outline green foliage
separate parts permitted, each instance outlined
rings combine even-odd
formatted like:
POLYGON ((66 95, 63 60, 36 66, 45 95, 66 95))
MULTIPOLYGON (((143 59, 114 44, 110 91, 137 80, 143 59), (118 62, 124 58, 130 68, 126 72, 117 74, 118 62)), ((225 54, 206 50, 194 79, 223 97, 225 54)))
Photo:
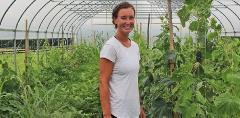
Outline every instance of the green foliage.
POLYGON ((22 101, 23 102, 19 95, 15 93, 1 93, 0 96, 0 116, 1 118, 4 117, 2 118, 6 117, 13 118, 20 117, 19 108, 23 105, 22 101))
MULTIPOLYGON (((196 56, 196 52, 204 52, 203 47, 201 45, 194 43, 191 37, 185 39, 185 42, 180 43, 175 41, 176 45, 176 66, 172 77, 168 76, 168 70, 166 60, 166 54, 168 54, 168 50, 159 45, 151 49, 147 49, 147 53, 141 53, 142 60, 141 68, 139 77, 140 81, 141 93, 146 111, 149 118, 162 117, 173 117, 173 111, 180 113, 182 117, 191 117, 195 118, 210 117, 239 117, 239 91, 240 88, 238 83, 239 79, 240 65, 239 50, 240 42, 238 39, 228 38, 222 38, 218 40, 214 40, 214 44, 210 50, 206 52, 206 56, 202 57, 201 62, 196 56)), ((163 44, 164 40, 157 40, 156 43, 163 44)))
MULTIPOLYGON (((147 49, 147 44, 142 35, 141 36, 142 33, 137 30, 139 29, 134 28, 134 31, 132 39, 137 43, 140 49, 140 51, 144 51, 147 49)), ((142 53, 144 52, 140 52, 142 53)))
MULTIPOLYGON (((211 26, 211 22, 209 25, 208 19, 211 15, 211 9, 212 1, 214 0, 186 0, 184 6, 177 13, 180 19, 182 26, 185 27, 186 22, 189 21, 190 21, 189 29, 194 32, 196 32, 197 36, 197 41, 202 44, 205 44, 206 35, 208 34, 209 30, 209 26, 211 26), (194 19, 193 21, 191 20, 194 19)), ((211 35, 213 35, 212 33, 211 35)))
POLYGON ((161 17, 161 22, 163 23, 162 27, 162 31, 161 32, 158 36, 158 38, 154 43, 154 44, 153 48, 157 48, 157 49, 166 51, 169 50, 169 46, 170 44, 169 42, 170 36, 168 22, 167 18, 165 17, 161 17))
POLYGON ((96 36, 96 46, 98 50, 100 50, 104 44, 104 43, 106 40, 103 36, 103 32, 99 33, 97 33, 96 36))
POLYGON ((208 35, 208 40, 212 41, 217 40, 218 40, 221 33, 222 28, 220 24, 217 24, 217 21, 213 18, 211 18, 210 23, 210 27, 213 31, 214 32, 210 32, 208 35))
POLYGON ((182 9, 180 9, 177 13, 178 17, 179 16, 182 26, 185 27, 186 21, 188 21, 190 17, 190 13, 189 10, 190 10, 187 6, 183 6, 182 9))
POLYGON ((99 52, 97 48, 91 45, 83 44, 79 45, 81 46, 59 49, 55 48, 45 47, 46 51, 40 54, 40 64, 36 68, 32 67, 35 62, 31 59, 32 57, 30 56, 27 70, 21 75, 21 74, 16 75, 14 71, 9 68, 7 63, 1 61, 2 67, 0 70, 0 78, 1 85, 0 102, 0 117, 6 117, 13 118, 17 117, 30 118, 77 118, 101 118, 101 113, 100 104, 98 92, 98 66, 99 52))
MULTIPOLYGON (((236 118, 240 116, 240 101, 239 96, 240 98, 239 89, 239 82, 240 78, 239 73, 229 72, 225 72, 223 75, 223 79, 225 82, 226 86, 224 86, 224 92, 215 98, 214 104, 215 106, 215 113, 221 113, 221 117, 225 118, 229 117, 236 118)), ((220 114, 216 114, 216 117, 219 117, 220 114)))

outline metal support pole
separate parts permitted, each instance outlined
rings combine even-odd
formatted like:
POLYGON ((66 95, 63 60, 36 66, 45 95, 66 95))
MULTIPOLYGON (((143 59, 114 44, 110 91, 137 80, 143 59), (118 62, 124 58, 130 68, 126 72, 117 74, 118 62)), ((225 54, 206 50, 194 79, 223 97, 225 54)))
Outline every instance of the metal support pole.
POLYGON ((29 41, 28 28, 28 20, 26 20, 25 34, 25 62, 24 60, 25 66, 25 70, 27 76, 28 72, 27 74, 28 69, 28 61, 29 47, 29 41))
MULTIPOLYGON (((149 41, 150 43, 149 39, 150 41, 149 36, 150 38, 149 34, 150 22, 150 13, 148 16, 148 21, 147 34, 147 46, 149 49, 149 41)), ((140 27, 141 27, 141 26, 140 25, 140 27)))

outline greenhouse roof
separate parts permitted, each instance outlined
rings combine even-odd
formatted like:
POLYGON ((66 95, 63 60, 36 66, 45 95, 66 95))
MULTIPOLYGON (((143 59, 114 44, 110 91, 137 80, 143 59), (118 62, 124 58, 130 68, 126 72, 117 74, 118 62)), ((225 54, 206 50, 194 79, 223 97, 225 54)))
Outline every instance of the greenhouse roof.
MULTIPOLYGON (((36 38, 37 37, 42 34, 46 36, 62 33, 62 32, 72 34, 78 34, 80 29, 84 23, 90 19, 111 19, 111 13, 112 9, 115 5, 124 0, 110 0, 106 1, 102 0, 39 0, 0 0, 0 39, 4 38, 4 32, 11 32, 7 35, 13 36, 9 39, 15 39, 19 33, 24 32, 27 19, 29 32, 37 34, 36 38)), ((214 0, 212 7, 212 16, 215 17, 219 24, 221 24, 223 28, 222 33, 223 36, 231 36, 240 37, 240 0, 214 0)), ((165 15, 167 10, 166 0, 125 0, 133 4, 136 8, 136 19, 148 19, 148 15, 150 14, 152 19, 158 19, 162 16, 165 15)), ((179 19, 176 14, 176 13, 181 7, 183 3, 183 0, 172 0, 173 19, 179 19)), ((179 20, 176 20, 175 24, 180 23, 179 20)))

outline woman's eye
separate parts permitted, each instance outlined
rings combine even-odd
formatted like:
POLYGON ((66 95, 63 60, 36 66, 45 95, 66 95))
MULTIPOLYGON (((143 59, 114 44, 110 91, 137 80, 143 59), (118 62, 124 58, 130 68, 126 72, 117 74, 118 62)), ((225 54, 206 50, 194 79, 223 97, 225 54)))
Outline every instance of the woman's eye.
POLYGON ((123 20, 127 20, 125 19, 133 20, 135 18, 133 16, 125 17, 125 16, 120 18, 123 20))
POLYGON ((135 18, 132 16, 128 18, 131 20, 133 20, 135 18))
POLYGON ((121 19, 126 20, 128 18, 126 17, 121 17, 121 19))

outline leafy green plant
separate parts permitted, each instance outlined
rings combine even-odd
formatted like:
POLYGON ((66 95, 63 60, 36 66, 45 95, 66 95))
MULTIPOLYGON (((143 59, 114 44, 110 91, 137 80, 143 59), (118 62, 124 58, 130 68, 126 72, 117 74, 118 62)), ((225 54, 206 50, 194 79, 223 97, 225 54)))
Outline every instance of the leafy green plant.
POLYGON ((185 27, 186 22, 190 20, 194 20, 190 22, 189 28, 191 31, 195 31, 197 35, 197 41, 202 44, 204 45, 206 42, 206 36, 208 32, 208 22, 209 24, 208 18, 210 17, 211 13, 211 9, 212 1, 214 0, 186 0, 183 7, 177 13, 180 19, 182 26, 185 27))
POLYGON ((1 88, 0 99, 1 103, 0 108, 0 117, 18 117, 43 118, 41 117, 50 118, 71 118, 76 117, 93 118, 101 118, 101 112, 98 91, 98 66, 99 52, 97 48, 89 44, 81 44, 80 46, 68 48, 69 49, 63 48, 60 49, 56 48, 45 47, 45 53, 40 52, 40 57, 39 64, 37 68, 33 67, 35 63, 31 56, 29 57, 28 70, 22 74, 16 74, 9 68, 7 63, 1 61, 2 67, 0 70, 0 76, 1 88))

